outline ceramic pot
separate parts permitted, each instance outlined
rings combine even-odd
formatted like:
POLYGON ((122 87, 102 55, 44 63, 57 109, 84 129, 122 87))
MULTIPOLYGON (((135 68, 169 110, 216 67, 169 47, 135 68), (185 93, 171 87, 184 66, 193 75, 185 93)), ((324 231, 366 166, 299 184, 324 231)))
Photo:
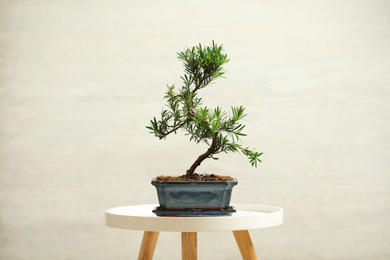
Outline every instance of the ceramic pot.
POLYGON ((156 187, 161 211, 162 210, 168 210, 172 211, 176 210, 191 209, 216 210, 227 209, 229 206, 233 187, 238 184, 237 178, 232 181, 204 182, 192 182, 194 181, 178 182, 158 181, 154 178, 151 183, 156 187))

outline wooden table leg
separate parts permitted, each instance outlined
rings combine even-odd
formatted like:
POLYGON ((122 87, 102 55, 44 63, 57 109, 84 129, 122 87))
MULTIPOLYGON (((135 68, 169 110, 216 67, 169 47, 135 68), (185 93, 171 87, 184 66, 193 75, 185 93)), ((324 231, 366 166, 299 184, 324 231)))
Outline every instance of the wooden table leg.
POLYGON ((197 233, 195 232, 182 232, 181 238, 182 244, 182 259, 185 260, 197 260, 197 233))
POLYGON ((241 230, 239 231, 233 231, 235 238, 241 253, 243 260, 258 260, 256 253, 249 234, 248 230, 241 230))
POLYGON ((145 231, 143 237, 141 246, 138 257, 138 260, 152 260, 157 241, 159 234, 159 232, 147 231, 145 231))

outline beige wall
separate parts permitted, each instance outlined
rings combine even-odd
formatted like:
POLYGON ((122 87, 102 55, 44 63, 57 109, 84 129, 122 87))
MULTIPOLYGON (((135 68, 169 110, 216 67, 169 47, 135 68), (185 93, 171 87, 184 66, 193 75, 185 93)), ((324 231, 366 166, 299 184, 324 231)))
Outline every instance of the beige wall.
MULTIPOLYGON (((224 45, 230 57, 227 76, 202 93, 208 106, 246 105, 248 114, 247 137, 244 142, 264 152, 262 163, 258 169, 251 168, 246 159, 238 155, 222 156, 219 161, 204 162, 200 171, 236 176, 240 181, 233 194, 233 202, 275 205, 285 208, 285 224, 281 227, 251 231, 254 244, 261 259, 390 259, 390 121, 390 2, 373 0, 321 1, 105 1, 3 1, 0 5, 0 257, 5 260, 100 259, 136 259, 142 232, 114 229, 104 226, 104 210, 111 207, 135 204, 156 203, 156 193, 149 181, 158 174, 181 174, 205 147, 189 143, 182 134, 172 136, 163 143, 149 134, 145 127, 149 120, 160 112, 166 84, 179 84, 182 66, 176 58, 176 52, 199 42, 206 44, 213 40, 224 45)), ((199 259, 241 259, 232 233, 199 233, 199 259)), ((180 259, 179 234, 163 232, 157 245, 156 259, 180 259)))

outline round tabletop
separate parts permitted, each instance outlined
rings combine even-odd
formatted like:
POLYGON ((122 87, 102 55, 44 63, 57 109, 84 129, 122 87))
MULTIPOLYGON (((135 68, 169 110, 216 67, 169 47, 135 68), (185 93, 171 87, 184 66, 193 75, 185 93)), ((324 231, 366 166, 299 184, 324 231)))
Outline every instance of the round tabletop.
POLYGON ((125 229, 147 231, 189 232, 227 231, 256 229, 275 226, 283 224, 283 209, 278 207, 261 205, 241 204, 237 204, 231 205, 236 208, 237 212, 230 216, 202 217, 157 217, 152 211, 157 205, 138 205, 112 208, 105 211, 106 215, 106 225, 110 227, 125 229))

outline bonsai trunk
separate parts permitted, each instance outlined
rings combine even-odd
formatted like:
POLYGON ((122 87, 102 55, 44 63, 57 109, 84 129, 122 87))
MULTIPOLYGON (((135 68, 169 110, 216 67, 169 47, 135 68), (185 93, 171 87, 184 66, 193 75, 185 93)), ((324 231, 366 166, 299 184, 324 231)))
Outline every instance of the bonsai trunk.
POLYGON ((217 132, 215 132, 213 137, 211 146, 209 148, 204 154, 200 155, 197 159, 187 171, 186 176, 189 177, 193 176, 196 168, 207 158, 211 155, 215 153, 218 141, 218 137, 219 133, 217 132))

